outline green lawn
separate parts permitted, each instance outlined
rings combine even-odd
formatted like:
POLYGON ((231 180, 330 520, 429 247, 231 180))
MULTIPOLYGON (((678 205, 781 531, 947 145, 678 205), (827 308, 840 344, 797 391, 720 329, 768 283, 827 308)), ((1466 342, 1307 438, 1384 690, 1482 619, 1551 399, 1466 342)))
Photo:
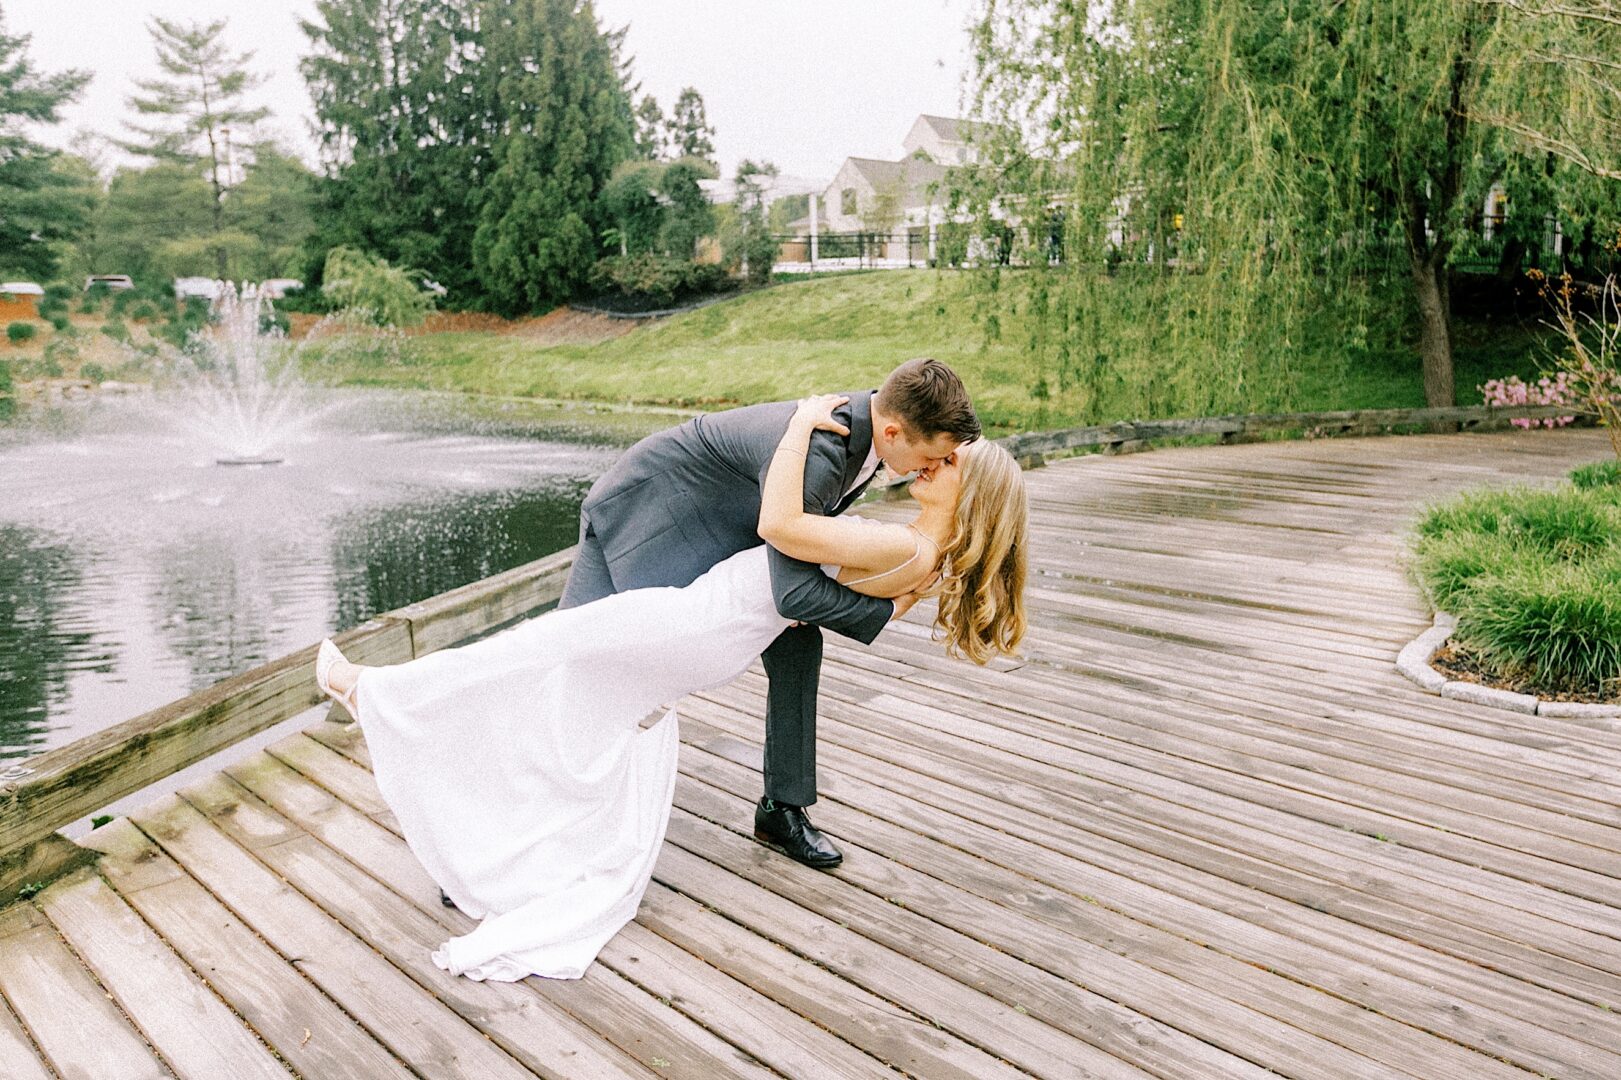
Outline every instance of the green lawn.
MULTIPOLYGON (((1017 315, 1007 320, 1002 339, 988 344, 963 276, 919 270, 853 275, 787 283, 655 323, 602 344, 545 346, 520 338, 478 333, 447 333, 412 338, 398 364, 330 361, 317 349, 306 349, 302 363, 307 377, 335 383, 465 391, 484 394, 715 408, 801 396, 813 391, 874 387, 898 361, 925 354, 947 361, 963 376, 991 430, 1055 428, 1093 421, 1080 402, 1058 392, 1043 402, 1030 394, 1037 375, 1024 350, 1017 315)), ((1330 342, 1326 360, 1304 363, 1295 406, 1302 410, 1415 406, 1423 403, 1417 356, 1412 350, 1365 351, 1352 363, 1330 342)), ((1458 373, 1459 401, 1478 402, 1474 387, 1488 378, 1535 372, 1537 334, 1527 328, 1459 326, 1458 373)))

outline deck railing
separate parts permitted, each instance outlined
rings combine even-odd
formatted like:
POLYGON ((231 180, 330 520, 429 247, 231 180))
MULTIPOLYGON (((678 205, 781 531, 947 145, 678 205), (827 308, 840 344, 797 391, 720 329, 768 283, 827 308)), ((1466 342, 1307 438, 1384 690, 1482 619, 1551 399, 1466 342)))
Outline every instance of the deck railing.
MULTIPOLYGON (((30 883, 45 882, 91 855, 56 831, 122 798, 321 703, 313 681, 313 645, 174 702, 0 770, 0 904, 30 883)), ((1155 441, 1214 435, 1233 442, 1285 431, 1362 434, 1450 426, 1463 430, 1502 427, 1514 419, 1571 415, 1570 407, 1528 406, 1498 408, 1474 407, 1280 414, 1127 422, 1011 436, 1000 441, 1029 468, 1048 455, 1094 447, 1117 451, 1143 447, 1155 441)), ((475 637, 558 600, 572 562, 572 548, 380 616, 334 637, 350 658, 363 663, 398 663, 475 637)))

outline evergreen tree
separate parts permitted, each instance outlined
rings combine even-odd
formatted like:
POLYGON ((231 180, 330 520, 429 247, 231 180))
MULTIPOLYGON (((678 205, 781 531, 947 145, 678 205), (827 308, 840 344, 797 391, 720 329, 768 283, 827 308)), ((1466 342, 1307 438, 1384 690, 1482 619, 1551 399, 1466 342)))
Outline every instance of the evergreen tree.
POLYGON ((635 110, 636 136, 636 146, 639 157, 649 160, 661 160, 665 155, 665 144, 667 123, 660 107, 653 96, 645 95, 635 110))
POLYGON ((46 279, 55 271, 59 246, 84 228, 94 189, 70 169, 62 168, 61 155, 29 139, 23 132, 24 122, 57 123, 59 107, 76 97, 89 78, 88 74, 71 71, 47 76, 36 71, 26 55, 29 37, 7 35, 0 13, 0 274, 46 279))
POLYGON ((777 244, 769 229, 769 194, 772 181, 779 174, 776 166, 768 162, 757 163, 746 159, 739 163, 735 176, 735 215, 727 244, 729 257, 740 262, 745 278, 752 285, 762 285, 768 282, 777 252, 777 244))
POLYGON ((135 137, 119 143, 125 150, 153 160, 189 168, 205 167, 210 192, 216 278, 230 278, 230 250, 235 244, 226 242, 225 195, 235 179, 230 173, 234 153, 229 141, 234 129, 238 150, 251 154, 253 140, 248 130, 269 114, 267 108, 247 108, 240 99, 263 80, 245 70, 252 53, 229 54, 223 40, 226 22, 180 24, 155 17, 149 27, 160 69, 169 77, 135 81, 142 93, 132 96, 128 102, 140 115, 159 119, 155 126, 126 124, 135 137))
POLYGON ((703 99, 694 87, 686 87, 680 92, 667 125, 669 154, 674 157, 692 157, 715 164, 714 136, 716 130, 708 123, 703 99))
POLYGON ((598 239, 606 226, 597 198, 617 164, 634 154, 634 124, 619 57, 622 34, 603 33, 589 0, 490 0, 481 12, 486 46, 482 72, 492 85, 502 124, 494 154, 496 166, 483 192, 474 242, 474 262, 492 308, 511 314, 562 302, 581 285, 598 252, 598 239))
POLYGON ((716 179, 718 171, 712 163, 698 158, 686 157, 670 163, 663 170, 658 187, 664 198, 664 214, 658 242, 662 251, 673 257, 690 260, 694 257, 699 239, 712 233, 715 227, 714 209, 698 181, 716 179))
POLYGON ((477 223, 479 193, 493 166, 492 145, 501 125, 492 89, 482 70, 483 45, 478 23, 479 0, 317 0, 315 19, 300 22, 313 51, 299 63, 315 106, 324 176, 316 210, 317 228, 306 265, 306 280, 317 283, 328 249, 344 244, 383 256, 392 264, 418 267, 447 288, 453 300, 467 306, 480 304, 483 290, 473 270, 472 239, 477 223))

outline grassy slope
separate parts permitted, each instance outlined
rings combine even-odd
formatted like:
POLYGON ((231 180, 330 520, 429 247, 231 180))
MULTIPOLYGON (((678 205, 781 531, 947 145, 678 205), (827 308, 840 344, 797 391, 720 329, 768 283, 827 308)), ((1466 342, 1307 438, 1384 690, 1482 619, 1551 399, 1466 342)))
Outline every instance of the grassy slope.
MULTIPOLYGON (((1033 380, 1014 332, 987 346, 962 278, 925 271, 896 271, 790 283, 665 320, 603 344, 542 347, 524 339, 472 333, 436 334, 415 338, 407 362, 391 367, 336 367, 324 372, 313 350, 306 358, 308 373, 346 383, 463 390, 489 394, 720 407, 800 396, 813 391, 874 386, 897 361, 928 354, 950 363, 966 380, 988 424, 999 430, 1061 427, 1085 421, 1058 399, 1044 406, 1029 395, 1033 380)), ((1297 404, 1302 409, 1403 407, 1423 404, 1416 352, 1366 355, 1353 369, 1306 375, 1297 404)), ((1524 328, 1460 325, 1457 380, 1460 402, 1476 402, 1475 386, 1490 377, 1535 371, 1535 333, 1524 328)))

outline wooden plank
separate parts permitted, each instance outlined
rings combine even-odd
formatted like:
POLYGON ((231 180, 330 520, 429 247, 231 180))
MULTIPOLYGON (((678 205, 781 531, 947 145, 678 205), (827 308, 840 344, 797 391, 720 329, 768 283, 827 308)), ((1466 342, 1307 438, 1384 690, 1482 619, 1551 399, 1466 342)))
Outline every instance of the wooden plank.
MULTIPOLYGON (((917 911, 955 935, 920 926, 901 932, 917 935, 910 955, 965 955, 958 934, 1084 987, 1166 1027, 1155 1044, 1119 1047, 1113 1025, 1083 1033, 1113 1053, 1139 1061, 1156 1059, 1162 1073, 1187 1072, 1187 1056, 1198 1061, 1192 1039, 1179 1046, 1172 1029, 1251 1060, 1265 1060, 1284 1072, 1303 1067, 1296 1060, 1348 1075, 1417 1075, 1434 1078, 1511 1077, 1517 1072, 1442 1040, 1408 1037, 1411 1030, 1365 1007, 1313 989, 1169 932, 1159 931, 1075 897, 1049 897, 1060 908, 1045 920, 1023 913, 1043 901, 1029 886, 1013 893, 1022 903, 1007 903, 1007 881, 986 889, 998 899, 987 899, 957 884, 973 871, 968 860, 950 861, 945 848, 886 829, 869 817, 843 836, 878 837, 882 851, 846 842, 843 876, 906 912, 917 911), (922 943, 937 936, 934 949, 922 943)), ((711 820, 743 819, 750 799, 720 797, 712 787, 685 783, 677 800, 682 809, 711 820)), ((1363 986, 1360 995, 1384 1005, 1398 1002, 1414 1013, 1422 1009, 1391 994, 1387 983, 1381 995, 1363 986)), ((1468 1033, 1497 1049, 1505 1040, 1484 1019, 1468 1033)), ((1456 1023, 1452 1002, 1441 1001, 1426 1016, 1456 1023)), ((1230 1058, 1217 1070, 1205 1061, 1201 1070, 1233 1075, 1236 1063, 1230 1058)), ((1528 1046, 1520 1045, 1521 1056, 1536 1059, 1528 1046)))
MULTIPOLYGON (((441 1002, 279 878, 220 830, 245 818, 223 777, 215 777, 182 791, 183 801, 133 817, 134 822, 170 856, 203 884, 270 945, 415 1072, 425 1075, 519 1079, 529 1072, 441 1002)), ((257 815, 237 828, 253 844, 269 847, 295 842, 287 830, 274 828, 257 815)))
MULTIPOLYGON (((1524 942, 1543 943, 1556 950, 1566 946, 1565 928, 1537 915, 1516 914, 1513 930, 1503 929, 1500 908, 1450 887, 1431 888, 1406 876, 1410 860, 1386 860, 1385 844, 1338 830, 1298 828, 1277 836, 1081 776, 1074 778, 1071 797, 986 773, 912 740, 848 728, 824 708, 819 725, 820 755, 847 763, 869 755, 888 787, 994 827, 1068 850, 1089 851, 1094 835, 1152 852, 1171 852, 1191 866, 1205 868, 1283 898, 1393 928, 1473 961, 1491 964, 1597 1003, 1612 1000, 1621 990, 1621 977, 1525 947, 1524 942), (1479 932, 1470 922, 1498 929, 1479 932)), ((741 735, 756 731, 763 700, 742 699, 745 709, 732 729, 741 735)), ((724 714, 704 712, 703 717, 725 723, 724 714)), ((704 698, 719 700, 719 693, 711 690, 704 698)))
POLYGON ((0 1075, 12 1080, 54 1080, 53 1075, 43 1061, 40 1053, 3 999, 0 997, 0 1075))
MULTIPOLYGON (((914 1014, 898 999, 881 997, 826 970, 819 952, 810 959, 798 957, 709 908, 702 907, 659 884, 657 873, 637 920, 675 944, 700 955, 719 970, 884 1061, 915 1075, 993 1079, 1023 1075, 950 1032, 929 1014, 914 1014), (703 913, 705 929, 695 931, 688 918, 695 912, 703 913)), ((367 759, 364 742, 352 733, 317 730, 310 732, 360 763, 367 759)), ((602 962, 631 972, 633 965, 616 938, 603 953, 602 962)), ((390 866, 390 860, 366 854, 366 865, 390 866)), ((319 758, 304 759, 315 765, 319 758)))
MULTIPOLYGON (((1496 1067, 1456 1048, 1454 1043, 1533 1069, 1563 1075, 1621 1073, 1621 1054, 1598 1047, 1621 1045, 1621 1022, 1581 1030, 1582 1045, 1550 1033, 1514 1012, 1484 1007, 1478 994, 1460 999, 1414 981, 1411 966, 1391 975, 1366 962, 1366 955, 1326 956, 1291 939, 1185 904, 1158 905, 1163 918, 1147 920, 1140 909, 1117 915, 1123 882, 1098 875, 1087 865, 1070 865, 1050 879, 1054 891, 1035 886, 1041 855, 1004 853, 1013 839, 983 831, 971 840, 960 836, 950 821, 910 815, 918 830, 947 831, 940 842, 894 826, 880 818, 825 799, 817 803, 817 824, 841 837, 859 837, 861 849, 885 858, 856 860, 847 848, 847 864, 874 878, 863 886, 1010 954, 1059 970, 1046 956, 1071 956, 1091 987, 1139 1011, 1150 1011, 1152 980, 1123 978, 1116 990, 1107 984, 1109 965, 1086 959, 1085 949, 1050 939, 1035 922, 1166 974, 1193 990, 1199 987, 1419 1075, 1467 1077, 1489 1074, 1496 1067), (1412 1030, 1440 1032, 1448 1042, 1426 1039, 1412 1030), (1306 986, 1326 992, 1316 996, 1300 992, 1306 986), (993 871, 999 860, 1007 866, 1005 874, 993 871), (1412 1026, 1391 1025, 1384 1017, 1412 1026)), ((752 775, 701 752, 687 755, 687 767, 709 785, 733 793, 753 787, 752 775)), ((682 804, 712 820, 746 819, 747 794, 740 807, 710 798, 682 804)), ((885 808, 906 815, 902 800, 878 799, 885 808)), ((1130 893, 1138 903, 1153 896, 1137 888, 1130 893)), ((1181 1074, 1222 1070, 1186 1067, 1181 1074)))
POLYGON ((167 1069, 41 914, 29 903, 18 903, 0 912, 0 990, 60 1076, 88 1080, 152 1080, 170 1075, 167 1069))
POLYGON ((0 907, 10 903, 23 891, 37 892, 39 887, 93 860, 95 854, 80 847, 60 834, 53 832, 0 857, 0 907))
MULTIPOLYGON (((1180 864, 1168 856, 1176 851, 1142 851, 1120 842, 1068 833, 1059 838, 1025 839, 1009 813, 969 791, 949 801, 938 798, 942 787, 847 753, 836 753, 828 763, 816 816, 839 835, 871 836, 870 831, 841 828, 844 804, 938 840, 988 866, 1006 868, 1017 884, 991 885, 980 894, 992 899, 1017 898, 1020 909, 1042 919, 1066 914, 1074 902, 1045 895, 1032 881, 1090 903, 1104 905, 1136 919, 1219 947, 1249 962, 1287 974, 1326 964, 1336 979, 1356 979, 1363 964, 1399 977, 1401 986, 1431 988, 1416 995, 1422 1001, 1434 993, 1449 994, 1601 1048, 1621 1046, 1621 1016, 1577 1008, 1481 964, 1453 961, 1437 950, 1410 944, 1405 933, 1379 933, 1319 908, 1315 892, 1308 903, 1268 903, 1266 895, 1208 869, 1180 864)), ((682 719, 688 771, 707 781, 729 770, 712 763, 734 763, 733 776, 753 776, 756 767, 738 738, 688 712, 682 719)), ((948 878, 970 887, 985 873, 972 862, 948 878)), ((929 858, 930 866, 955 861, 947 856, 929 858)), ((724 720, 719 710, 705 709, 704 716, 724 720)), ((1361 992, 1352 987, 1342 995, 1355 1001, 1361 992)))
POLYGON ((105 854, 99 866, 109 883, 230 1006, 298 1075, 408 1079, 412 1074, 378 1042, 305 978, 298 967, 273 950, 125 818, 95 830, 86 840, 105 854))
POLYGON ((287 1072, 273 1054, 96 873, 85 870, 59 881, 39 896, 38 905, 178 1076, 207 1080, 220 1077, 286 1080, 287 1072))
MULTIPOLYGON (((353 817, 342 831, 326 830, 325 839, 349 844, 342 856, 307 836, 291 836, 288 822, 240 788, 234 794, 219 786, 203 797, 232 805, 231 813, 218 815, 222 826, 239 831, 244 841, 256 844, 255 851, 292 884, 301 885, 347 927, 377 948, 386 948, 392 961, 404 969, 423 973, 435 994, 449 1003, 452 994, 465 995, 465 1007, 477 1015, 480 986, 433 968, 428 953, 452 933, 466 933, 475 924, 460 913, 443 908, 436 893, 413 888, 409 897, 390 895, 383 873, 406 856, 403 842, 353 817), (401 922, 422 927, 422 939, 408 944, 397 940, 401 922), (374 883, 352 880, 356 864, 370 868, 374 883), (370 848, 385 848, 380 859, 370 848)), ((619 976, 611 967, 597 966, 576 982, 533 979, 521 988, 553 1005, 562 1020, 570 1016, 657 1071, 667 1067, 691 1076, 764 1076, 757 1063, 619 976)), ((236 775, 290 808, 300 803, 308 807, 316 796, 294 789, 311 786, 286 766, 264 756, 235 771, 236 775)), ((327 806, 322 815, 329 819, 339 816, 336 807, 327 806)))
MULTIPOLYGON (((316 650, 313 646, 219 683, 205 690, 34 757, 15 769, 16 778, 0 782, 0 853, 13 853, 57 830, 226 747, 310 708, 322 699, 311 674, 316 650)), ((340 636, 340 644, 361 662, 391 662, 411 658, 409 625, 396 620, 378 619, 340 636)))

